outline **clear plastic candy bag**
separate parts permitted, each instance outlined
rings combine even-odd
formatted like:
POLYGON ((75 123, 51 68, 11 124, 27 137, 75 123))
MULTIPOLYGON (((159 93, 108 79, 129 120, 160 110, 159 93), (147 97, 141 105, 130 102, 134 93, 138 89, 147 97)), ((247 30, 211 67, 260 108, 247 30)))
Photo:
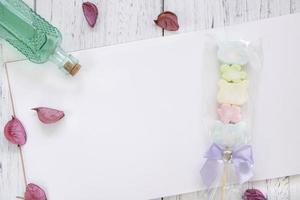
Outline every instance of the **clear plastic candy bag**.
POLYGON ((260 40, 252 41, 248 41, 239 37, 227 37, 231 34, 218 34, 220 35, 213 34, 207 35, 207 41, 203 52, 204 58, 203 81, 204 91, 208 91, 203 106, 205 111, 203 118, 206 129, 211 139, 211 143, 204 157, 205 162, 201 170, 201 175, 204 183, 208 189, 208 199, 232 200, 233 193, 240 193, 239 189, 240 185, 250 180, 253 175, 252 169, 254 165, 251 143, 253 132, 253 118, 255 110, 255 103, 259 82, 259 77, 262 66, 263 59, 262 52, 262 45, 260 40))

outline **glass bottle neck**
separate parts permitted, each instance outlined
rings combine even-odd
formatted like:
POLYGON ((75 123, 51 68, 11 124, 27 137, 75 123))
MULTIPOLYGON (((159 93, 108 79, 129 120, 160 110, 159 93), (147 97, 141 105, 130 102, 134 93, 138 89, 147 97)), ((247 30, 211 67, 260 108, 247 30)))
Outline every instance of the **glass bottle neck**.
POLYGON ((51 61, 61 68, 67 71, 67 72, 73 76, 74 75, 78 72, 81 66, 80 65, 77 59, 71 55, 67 54, 59 45, 54 52, 50 57, 50 61, 51 61))

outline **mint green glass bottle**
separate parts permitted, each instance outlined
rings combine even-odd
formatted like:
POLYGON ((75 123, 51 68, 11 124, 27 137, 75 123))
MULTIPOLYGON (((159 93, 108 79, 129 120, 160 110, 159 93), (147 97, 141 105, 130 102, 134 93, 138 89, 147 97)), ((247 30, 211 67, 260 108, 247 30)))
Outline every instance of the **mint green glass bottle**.
POLYGON ((69 55, 60 47, 62 39, 61 34, 58 29, 53 26, 35 12, 21 0, 0 0, 0 36, 26 56, 29 60, 35 63, 44 63, 48 61, 51 61, 67 71, 72 75, 76 74, 80 68, 78 61, 73 56, 69 55))

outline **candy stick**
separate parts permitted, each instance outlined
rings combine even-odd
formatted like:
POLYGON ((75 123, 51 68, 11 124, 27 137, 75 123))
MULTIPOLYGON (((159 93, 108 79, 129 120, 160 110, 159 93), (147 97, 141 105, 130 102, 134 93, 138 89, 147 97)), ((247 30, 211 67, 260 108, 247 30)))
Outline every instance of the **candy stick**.
POLYGON ((221 183, 222 181, 221 186, 221 200, 224 200, 225 199, 226 187, 228 176, 228 168, 227 163, 224 163, 223 175, 222 176, 221 183))

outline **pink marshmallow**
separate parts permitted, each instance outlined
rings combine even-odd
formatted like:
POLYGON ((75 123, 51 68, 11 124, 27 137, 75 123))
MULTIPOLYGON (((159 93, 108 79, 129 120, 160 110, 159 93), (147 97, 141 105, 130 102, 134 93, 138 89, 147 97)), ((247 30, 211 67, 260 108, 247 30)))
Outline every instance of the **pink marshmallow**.
POLYGON ((219 116, 219 119, 224 123, 238 123, 241 119, 241 111, 240 107, 236 105, 226 104, 221 104, 218 109, 217 111, 219 116))

